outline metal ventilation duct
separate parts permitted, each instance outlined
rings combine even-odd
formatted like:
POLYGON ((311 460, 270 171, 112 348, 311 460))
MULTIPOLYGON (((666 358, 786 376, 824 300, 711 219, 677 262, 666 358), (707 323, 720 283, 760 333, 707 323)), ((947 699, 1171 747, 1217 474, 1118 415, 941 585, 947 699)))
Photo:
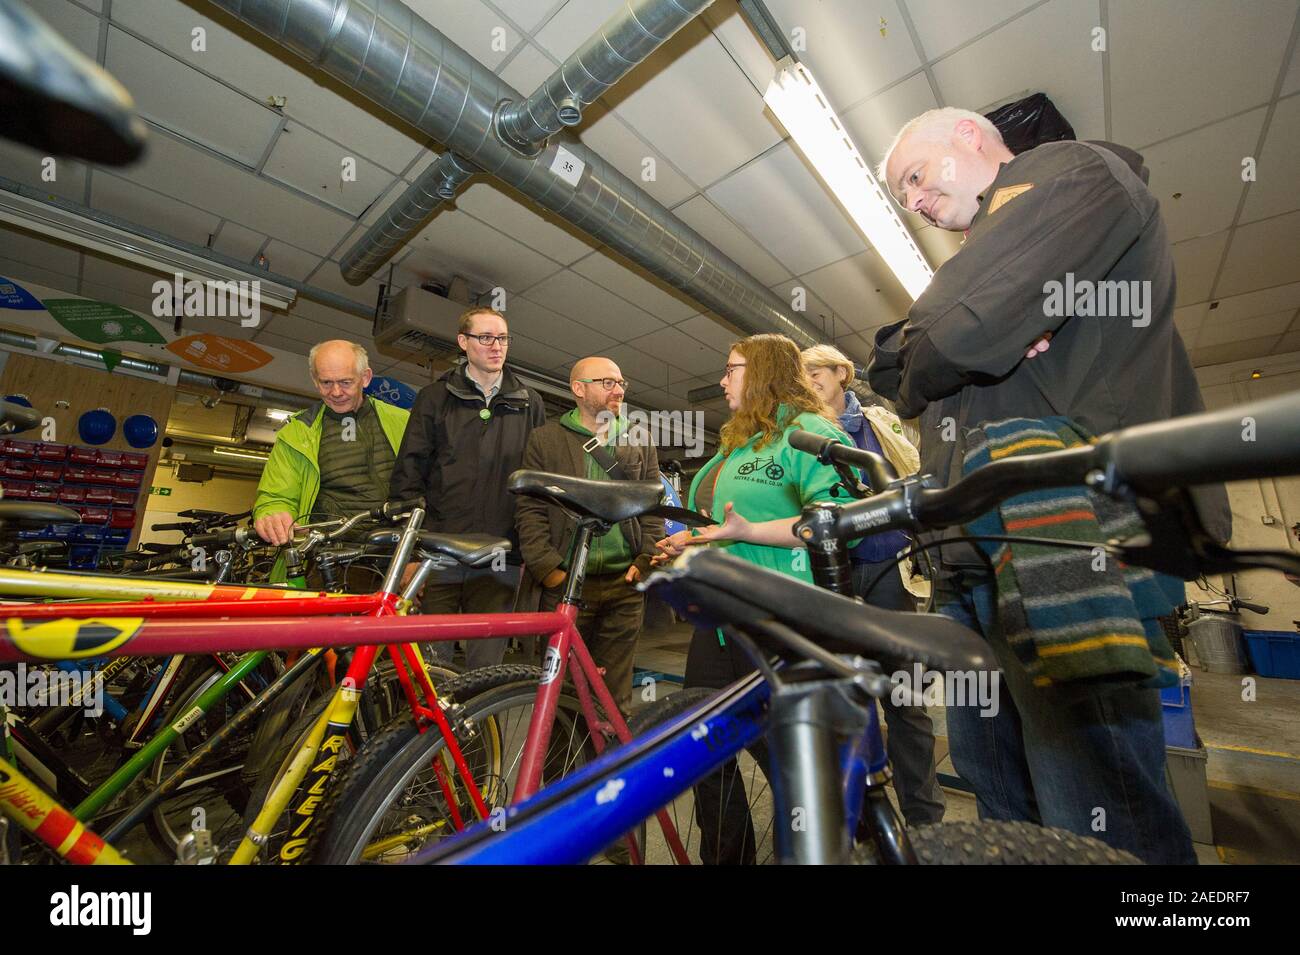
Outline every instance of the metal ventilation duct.
POLYGON ((779 332, 805 347, 825 340, 821 329, 792 313, 783 301, 597 155, 573 139, 553 139, 537 156, 527 157, 501 143, 493 131, 498 108, 521 100, 520 94, 397 0, 212 0, 218 5, 295 53, 601 241, 749 333, 779 332))

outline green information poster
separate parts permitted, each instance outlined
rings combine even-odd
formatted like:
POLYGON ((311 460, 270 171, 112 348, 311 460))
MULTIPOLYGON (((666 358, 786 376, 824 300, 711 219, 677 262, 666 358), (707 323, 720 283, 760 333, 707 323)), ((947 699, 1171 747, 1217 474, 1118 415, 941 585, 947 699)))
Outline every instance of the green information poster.
POLYGON ((128 310, 113 304, 81 299, 44 299, 43 303, 47 310, 65 329, 84 340, 100 344, 115 341, 132 341, 164 345, 166 341, 150 323, 128 310))

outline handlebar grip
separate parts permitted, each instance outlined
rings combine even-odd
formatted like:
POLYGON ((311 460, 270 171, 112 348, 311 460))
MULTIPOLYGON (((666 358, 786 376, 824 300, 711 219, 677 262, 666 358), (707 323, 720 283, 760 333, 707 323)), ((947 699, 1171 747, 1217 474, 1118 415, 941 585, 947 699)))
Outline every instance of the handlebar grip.
POLYGON ((1211 483, 1291 475, 1300 472, 1300 393, 1293 393, 1217 411, 1186 416, 1127 428, 1104 437, 1097 446, 1099 460, 1122 483, 1149 491, 1211 483))
POLYGON ((401 501, 389 501, 372 511, 373 516, 378 519, 390 519, 395 515, 407 512, 417 508, 426 509, 426 502, 424 496, 418 496, 413 498, 401 501))
POLYGON ((1242 600, 1238 598, 1237 602, 1239 606, 1256 614, 1265 615, 1269 613, 1270 607, 1242 600))
POLYGON ((150 530, 157 532, 172 531, 174 530, 183 532, 195 525, 188 523, 163 523, 151 525, 150 530))
POLYGON ((203 534, 195 535, 190 538, 189 545, 196 548, 215 548, 229 542, 231 538, 225 533, 221 532, 215 532, 203 534))
POLYGON ((788 441, 791 447, 819 458, 821 457, 827 445, 833 443, 832 439, 816 435, 805 430, 798 429, 791 432, 788 437, 788 441))

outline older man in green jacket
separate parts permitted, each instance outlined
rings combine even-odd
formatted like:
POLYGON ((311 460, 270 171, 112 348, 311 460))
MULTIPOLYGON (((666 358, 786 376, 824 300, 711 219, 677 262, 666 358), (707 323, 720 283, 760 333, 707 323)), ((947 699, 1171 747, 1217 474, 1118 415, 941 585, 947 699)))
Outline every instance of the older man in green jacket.
POLYGON ((373 376, 365 349, 344 339, 316 344, 309 354, 309 369, 322 402, 295 414, 281 427, 260 480, 253 509, 254 526, 259 536, 276 546, 290 543, 296 523, 347 516, 387 501, 389 480, 410 413, 363 394, 373 376))

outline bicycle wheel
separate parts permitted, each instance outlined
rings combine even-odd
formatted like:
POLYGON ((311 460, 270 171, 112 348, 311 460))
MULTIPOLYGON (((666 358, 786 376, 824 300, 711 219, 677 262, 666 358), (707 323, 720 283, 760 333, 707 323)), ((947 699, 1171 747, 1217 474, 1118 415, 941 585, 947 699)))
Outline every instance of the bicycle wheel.
MULTIPOLYGON (((433 762, 437 759, 452 783, 455 808, 466 824, 477 820, 474 804, 453 768, 443 736, 433 728, 421 734, 410 719, 397 721, 363 748, 328 793, 308 847, 309 861, 322 864, 388 863, 402 861, 421 848, 456 832, 451 807, 434 775, 433 762)), ((442 697, 461 706, 456 716, 457 740, 489 812, 508 805, 518 783, 517 776, 541 672, 535 667, 504 665, 473 670, 447 684, 442 697)), ((559 699, 541 781, 545 785, 594 757, 595 753, 577 699, 563 692, 559 699)))
POLYGON ((1142 863, 1134 856, 1091 837, 1081 836, 1063 829, 1043 827, 1027 822, 987 821, 968 821, 924 826, 908 830, 909 839, 920 863, 926 865, 1133 865, 1142 863))
MULTIPOLYGON (((261 772, 253 782, 242 819, 237 818, 214 834, 214 841, 223 860, 232 854, 256 818, 274 787, 288 769, 293 757, 301 748, 332 697, 329 693, 309 700, 286 732, 266 765, 270 768, 261 772)), ((407 703, 393 663, 389 658, 375 664, 366 682, 356 716, 347 736, 348 745, 338 753, 340 765, 349 762, 361 747, 401 714, 407 703)), ((257 861, 262 864, 277 864, 281 862, 280 853, 289 831, 291 814, 300 799, 296 793, 268 835, 268 840, 259 853, 257 861)), ((445 684, 457 676, 456 672, 437 663, 425 662, 425 668, 441 698, 445 684)), ((335 770, 333 779, 337 780, 340 770, 335 770)))
MULTIPOLYGON (((731 763, 663 807, 693 864, 774 864, 776 860, 772 792, 762 764, 765 755, 742 750, 731 763)), ((628 722, 632 735, 638 736, 713 697, 717 692, 703 687, 679 690, 637 711, 628 722)), ((676 864, 657 819, 651 816, 632 833, 645 864, 676 864)))

